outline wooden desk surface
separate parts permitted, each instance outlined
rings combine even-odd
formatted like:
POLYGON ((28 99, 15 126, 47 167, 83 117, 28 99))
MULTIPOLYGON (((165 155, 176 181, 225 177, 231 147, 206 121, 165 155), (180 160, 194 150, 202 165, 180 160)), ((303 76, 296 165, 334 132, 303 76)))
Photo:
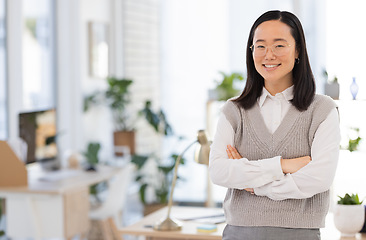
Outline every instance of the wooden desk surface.
MULTIPOLYGON (((119 229, 120 234, 146 236, 155 239, 189 239, 193 240, 197 239, 216 240, 222 239, 221 238, 223 230, 226 224, 224 223, 218 224, 218 228, 217 232, 207 234, 205 233, 197 233, 197 226, 202 225, 202 223, 193 221, 181 221, 183 226, 181 231, 156 231, 151 228, 159 219, 166 217, 167 211, 167 206, 147 216, 140 221, 132 225, 119 229)), ((362 234, 358 233, 355 238, 349 238, 341 237, 340 232, 335 227, 333 223, 333 215, 329 213, 326 219, 326 226, 321 232, 322 240, 366 240, 366 234, 362 234)), ((223 210, 215 208, 215 209, 196 207, 183 207, 173 206, 171 213, 171 217, 179 218, 183 216, 189 216, 191 213, 194 216, 208 216, 214 213, 219 213, 223 210)))
POLYGON ((11 194, 14 193, 51 194, 59 194, 64 193, 68 191, 82 187, 86 187, 109 179, 119 171, 119 168, 102 165, 97 167, 98 171, 94 172, 88 172, 81 169, 75 170, 60 170, 53 172, 45 172, 41 170, 38 166, 32 166, 32 168, 28 169, 28 187, 0 187, 0 193, 3 195, 9 193, 11 194), (58 179, 53 178, 53 176, 58 174, 65 174, 65 176, 58 179))
MULTIPOLYGON (((165 207, 147 216, 140 221, 130 226, 118 229, 121 234, 134 235, 138 235, 142 236, 151 237, 155 239, 198 239, 213 240, 217 240, 221 239, 222 232, 225 226, 225 223, 218 224, 218 230, 213 233, 197 233, 197 226, 201 226, 203 223, 192 221, 180 221, 184 224, 181 231, 159 231, 153 230, 152 226, 160 219, 166 217, 167 213, 167 207, 165 207)), ((173 206, 171 213, 171 218, 187 218, 199 216, 209 216, 219 214, 223 212, 221 209, 213 208, 187 207, 181 207, 173 206)))

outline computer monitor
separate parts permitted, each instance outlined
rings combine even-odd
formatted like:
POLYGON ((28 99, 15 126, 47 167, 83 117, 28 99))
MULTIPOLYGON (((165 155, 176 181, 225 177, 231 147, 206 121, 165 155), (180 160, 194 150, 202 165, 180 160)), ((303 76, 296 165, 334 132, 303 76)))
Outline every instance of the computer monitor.
POLYGON ((28 144, 26 164, 37 162, 35 161, 43 162, 47 162, 52 161, 57 162, 58 151, 56 143, 57 126, 56 123, 56 109, 47 109, 43 110, 30 112, 24 112, 19 114, 19 136, 28 144))

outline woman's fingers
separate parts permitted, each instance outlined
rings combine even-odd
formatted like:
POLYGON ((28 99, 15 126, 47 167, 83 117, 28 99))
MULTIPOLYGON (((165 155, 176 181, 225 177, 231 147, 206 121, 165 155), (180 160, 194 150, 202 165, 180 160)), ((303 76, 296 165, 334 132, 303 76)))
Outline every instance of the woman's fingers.
POLYGON ((226 151, 228 155, 229 159, 234 159, 234 158, 231 151, 228 149, 226 149, 226 151))
MULTIPOLYGON (((227 147, 226 151, 228 155, 229 159, 241 159, 242 157, 238 152, 236 148, 232 147, 231 145, 227 145, 227 147)), ((253 195, 255 194, 253 188, 245 188, 244 190, 248 192, 253 195)))
POLYGON ((253 196, 254 194, 254 189, 252 188, 245 188, 244 190, 252 194, 253 196))
POLYGON ((238 159, 242 158, 242 157, 235 148, 230 145, 227 145, 227 150, 226 150, 228 154, 228 157, 231 159, 238 159))

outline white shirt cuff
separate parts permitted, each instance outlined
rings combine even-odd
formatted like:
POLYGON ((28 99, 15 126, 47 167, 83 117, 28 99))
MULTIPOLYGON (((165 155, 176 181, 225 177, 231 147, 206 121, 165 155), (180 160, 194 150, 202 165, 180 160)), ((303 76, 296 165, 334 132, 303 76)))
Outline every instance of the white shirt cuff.
POLYGON ((263 172, 267 173, 273 182, 274 181, 279 180, 283 178, 284 176, 281 166, 281 156, 276 156, 276 157, 260 160, 259 162, 261 165, 262 170, 263 168, 263 172))

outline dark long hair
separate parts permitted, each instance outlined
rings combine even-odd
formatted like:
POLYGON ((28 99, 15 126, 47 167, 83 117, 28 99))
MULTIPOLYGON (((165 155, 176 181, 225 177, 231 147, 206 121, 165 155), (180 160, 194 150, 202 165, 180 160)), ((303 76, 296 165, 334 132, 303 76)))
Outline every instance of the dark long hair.
POLYGON ((237 103, 241 106, 246 109, 253 107, 258 98, 261 94, 263 89, 264 83, 263 77, 259 74, 255 68, 252 52, 250 48, 253 44, 254 32, 261 23, 272 20, 278 20, 288 25, 291 29, 291 34, 295 40, 297 50, 299 54, 299 61, 294 65, 293 72, 294 96, 292 103, 299 111, 303 111, 307 109, 313 100, 315 93, 315 83, 313 74, 310 65, 306 48, 306 45, 304 33, 302 26, 298 18, 293 14, 289 12, 275 10, 273 11, 269 11, 263 14, 256 20, 251 28, 247 44, 246 62, 247 66, 247 79, 245 87, 243 91, 239 97, 233 101, 237 103))

